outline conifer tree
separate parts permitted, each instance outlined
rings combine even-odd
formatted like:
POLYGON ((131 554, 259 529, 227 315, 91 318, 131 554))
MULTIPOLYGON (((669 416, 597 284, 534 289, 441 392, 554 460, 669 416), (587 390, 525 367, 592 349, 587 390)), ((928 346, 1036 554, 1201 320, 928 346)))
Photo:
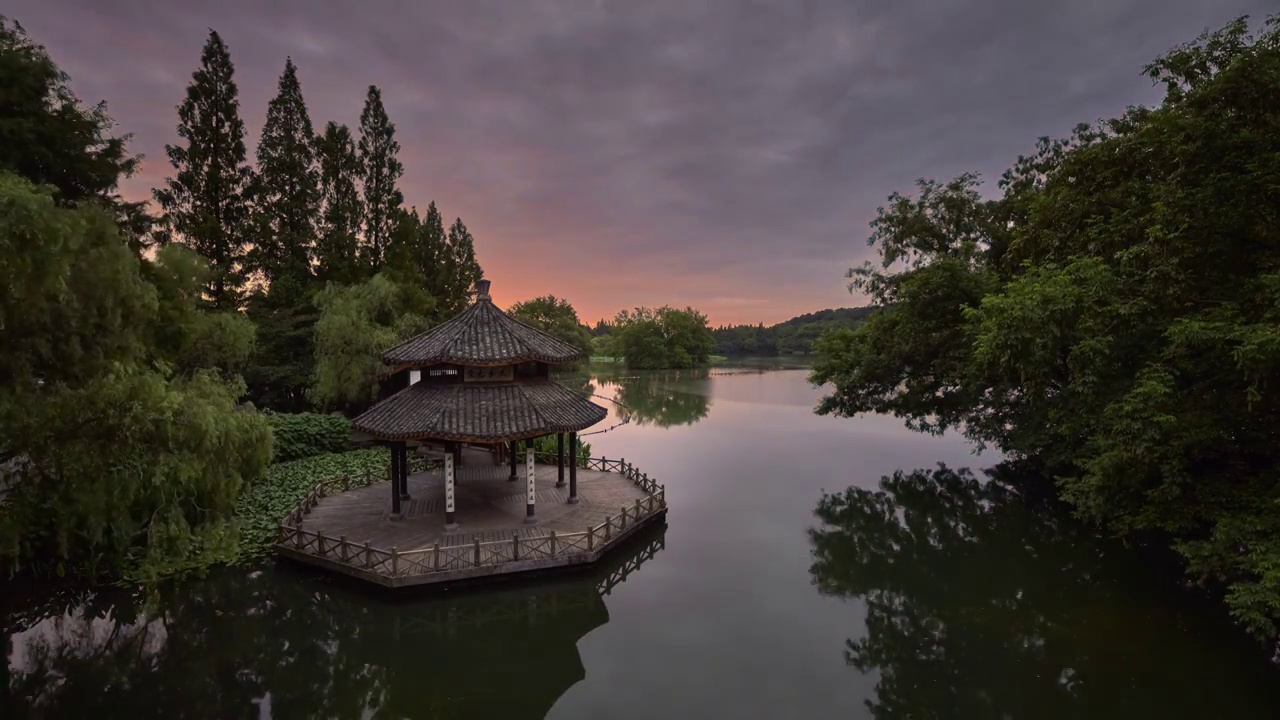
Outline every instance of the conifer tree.
POLYGON ((241 301, 245 277, 244 264, 250 219, 249 192, 254 174, 246 161, 243 123, 239 115, 238 90, 233 78, 233 67, 227 48, 219 35, 211 30, 202 53, 200 68, 196 70, 179 111, 178 133, 183 145, 166 145, 166 153, 175 172, 154 195, 164 213, 161 241, 176 240, 186 244, 210 261, 212 271, 204 291, 212 308, 236 309, 241 301))
POLYGON ((446 282, 446 291, 443 299, 449 313, 459 312, 469 304, 475 283, 483 277, 483 272, 475 257, 473 237, 460 218, 456 218, 449 230, 447 248, 444 265, 446 282))
POLYGON ((361 116, 361 136, 359 142, 360 160, 363 168, 365 221, 362 250, 364 262, 375 272, 384 264, 387 245, 399 221, 398 212, 403 204, 403 195, 396 185, 404 170, 398 158, 399 145, 394 136, 395 128, 387 116, 379 89, 371 84, 361 116))
POLYGON ((447 252, 447 237, 442 217, 435 203, 431 202, 421 223, 414 247, 413 260, 415 266, 423 278, 426 289, 438 302, 444 298, 447 292, 447 269, 444 265, 447 252))
POLYGON ((316 153, 319 161, 319 187, 322 207, 315 251, 317 277, 322 281, 353 285, 368 275, 361 270, 359 258, 359 234, 363 219, 363 203, 359 189, 362 168, 353 137, 348 127, 330 121, 317 141, 316 153))
POLYGON ((311 257, 316 235, 316 220, 319 213, 319 193, 313 129, 303 98, 294 63, 289 57, 279 81, 277 95, 269 102, 266 121, 257 149, 257 183, 255 187, 255 246, 249 257, 251 268, 270 284, 288 275, 301 286, 310 276, 311 257))

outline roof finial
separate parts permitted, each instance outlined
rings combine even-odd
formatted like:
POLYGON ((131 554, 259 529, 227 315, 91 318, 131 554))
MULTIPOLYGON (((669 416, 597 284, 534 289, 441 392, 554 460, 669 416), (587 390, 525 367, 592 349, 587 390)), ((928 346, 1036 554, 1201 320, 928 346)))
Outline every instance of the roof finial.
POLYGON ((476 281, 477 300, 480 301, 490 300, 491 299, 489 291, 490 289, 490 280, 486 279, 481 279, 476 281))

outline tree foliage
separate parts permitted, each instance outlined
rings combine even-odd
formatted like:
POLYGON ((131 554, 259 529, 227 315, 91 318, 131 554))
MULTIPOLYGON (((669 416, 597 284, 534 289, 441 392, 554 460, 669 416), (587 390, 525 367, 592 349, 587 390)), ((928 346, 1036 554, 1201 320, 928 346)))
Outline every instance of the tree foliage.
POLYGON ((403 340, 427 329, 433 305, 432 300, 421 288, 397 283, 382 273, 361 284, 348 287, 329 286, 317 298, 320 313, 315 332, 316 354, 316 374, 311 398, 318 406, 353 410, 365 407, 376 398, 379 377, 385 368, 380 357, 383 352, 403 340))
POLYGON ((613 353, 623 358, 629 367, 643 369, 688 368, 707 363, 714 345, 714 339, 705 315, 691 307, 681 310, 665 306, 660 308, 639 307, 632 311, 622 311, 615 317, 611 343, 613 353))
POLYGON ((359 236, 363 221, 363 200, 359 190, 362 168, 350 130, 331 121, 317 140, 316 152, 319 165, 319 188, 322 207, 317 237, 315 253, 317 278, 323 282, 334 282, 340 284, 352 284, 365 277, 359 256, 359 236))
POLYGON ((249 256, 249 266, 269 284, 289 276, 296 282, 304 282, 310 278, 312 253, 316 238, 316 223, 320 208, 319 181, 315 158, 314 133, 294 64, 288 57, 278 85, 278 93, 268 104, 266 120, 257 148, 254 230, 254 247, 249 256))
POLYGON ((526 324, 541 330, 582 350, 585 355, 591 352, 591 338, 589 332, 579 321, 578 314, 568 300, 551 295, 547 295, 517 303, 508 309, 508 314, 526 324))
MULTIPOLYGON (((147 281, 147 276, 164 277, 169 267, 147 274, 108 214, 93 206, 58 208, 52 190, 0 173, 0 283, 10 289, 0 302, 0 321, 6 329, 6 353, 0 353, 0 454, 17 464, 0 511, 0 557, 11 569, 54 568, 60 572, 123 573, 146 577, 227 557, 236 545, 231 511, 242 483, 260 471, 270 458, 270 430, 256 413, 236 406, 244 387, 199 368, 174 378, 157 339, 158 299, 168 291, 147 281)), ((175 359, 186 357, 195 332, 169 347, 175 359)))
POLYGON ((164 239, 182 241, 211 262, 212 271, 205 291, 211 306, 222 310, 237 309, 242 301, 245 278, 245 258, 250 238, 250 196, 254 172, 246 162, 245 127, 239 115, 238 89, 233 77, 234 69, 226 46, 218 34, 211 30, 201 56, 201 65, 188 86, 185 101, 178 107, 179 121, 177 131, 183 145, 166 145, 166 153, 175 172, 154 195, 163 212, 164 239))
POLYGON ((828 332, 842 328, 854 328, 866 319, 876 308, 869 307, 829 309, 801 315, 769 327, 762 325, 732 325, 715 328, 712 333, 715 340, 714 353, 728 356, 751 355, 771 356, 782 354, 810 354, 817 339, 828 332))
POLYGON ((376 272, 385 264, 387 246, 395 229, 404 200, 398 184, 404 168, 398 158, 399 144, 395 139, 395 127, 386 114, 380 90, 372 84, 368 89, 366 100, 360 119, 361 132, 358 145, 363 181, 364 231, 362 238, 363 261, 372 272, 376 272))
POLYGON ((1043 141, 1004 175, 997 198, 982 199, 973 174, 945 183, 922 181, 915 199, 895 194, 871 226, 880 261, 851 271, 854 285, 886 308, 856 330, 839 330, 821 340, 812 380, 831 385, 820 411, 850 416, 863 412, 894 413, 922 430, 960 429, 975 440, 1044 462, 1058 473, 1061 493, 1086 517, 1122 533, 1159 531, 1172 537, 1195 579, 1228 584, 1228 602, 1236 616, 1258 633, 1274 635, 1280 610, 1280 478, 1276 471, 1280 395, 1280 109, 1271 99, 1280 94, 1280 18, 1272 18, 1255 39, 1244 18, 1166 54, 1144 69, 1166 92, 1156 108, 1133 108, 1117 119, 1078 127, 1068 140, 1043 141))
POLYGON ((304 413, 270 413, 266 415, 271 427, 273 436, 273 463, 286 462, 321 454, 342 452, 349 449, 351 444, 351 422, 340 414, 304 413))
POLYGON ((56 66, 43 47, 33 42, 18 23, 0 15, 0 116, 0 168, 37 183, 56 187, 60 200, 72 202, 114 195, 119 179, 133 173, 139 159, 127 152, 127 136, 113 135, 114 124, 107 114, 105 104, 85 108, 70 90, 67 76, 56 66))

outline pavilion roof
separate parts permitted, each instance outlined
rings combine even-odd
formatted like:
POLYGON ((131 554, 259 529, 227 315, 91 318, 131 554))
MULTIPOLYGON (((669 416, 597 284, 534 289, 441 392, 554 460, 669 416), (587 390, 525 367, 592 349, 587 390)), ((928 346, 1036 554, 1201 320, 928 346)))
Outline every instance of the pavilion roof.
POLYGON ((384 352, 383 361, 390 365, 429 365, 445 363, 464 365, 504 365, 535 361, 554 364, 577 360, 584 354, 580 349, 562 340, 512 318, 495 306, 489 295, 489 281, 483 280, 476 284, 479 291, 475 303, 457 316, 384 352))
POLYGON ((432 439, 488 443, 528 438, 560 432, 577 432, 606 418, 607 410, 557 383, 545 381, 528 383, 460 383, 444 384, 416 383, 378 403, 353 421, 354 429, 384 440, 415 440, 432 439))

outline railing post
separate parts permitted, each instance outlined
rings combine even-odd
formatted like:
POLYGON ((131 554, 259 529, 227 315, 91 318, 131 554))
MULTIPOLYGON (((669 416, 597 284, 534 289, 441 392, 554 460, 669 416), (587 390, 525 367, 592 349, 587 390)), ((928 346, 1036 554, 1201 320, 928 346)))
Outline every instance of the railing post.
POLYGON ((392 558, 392 571, 391 573, 393 577, 398 576, 398 558, 399 554, 398 551, 398 547, 392 547, 391 552, 392 558))
POLYGON ((364 552, 364 568, 372 568, 372 562, 371 545, 370 541, 366 541, 363 546, 364 552))
POLYGON ((433 547, 433 569, 437 571, 440 569, 440 543, 435 543, 433 547))
POLYGON ((519 559, 519 537, 518 533, 513 535, 512 558, 513 562, 519 559))
POLYGON ((589 552, 594 550, 594 527, 589 526, 588 530, 587 543, 587 548, 589 552))
POLYGON ((474 556, 474 565, 478 568, 481 564, 481 551, 479 536, 473 538, 474 556))
POLYGON ((635 503, 635 518, 638 522, 641 516, 641 500, 636 498, 635 503))
POLYGON ((348 559, 348 552, 346 536, 345 534, 340 536, 340 544, 339 548, 340 558, 344 564, 348 559))
POLYGON ((294 537, 295 541, 295 547, 301 551, 303 544, 302 533, 301 528, 295 528, 295 533, 294 537))
POLYGON ((612 520, 612 516, 606 517, 605 526, 605 530, 604 539, 607 543, 611 538, 612 520))
POLYGON ((556 553, 556 534, 553 529, 550 533, 550 553, 553 558, 556 553))
POLYGON ((621 508, 620 517, 620 530, 625 530, 627 522, 627 509, 625 506, 621 508))

